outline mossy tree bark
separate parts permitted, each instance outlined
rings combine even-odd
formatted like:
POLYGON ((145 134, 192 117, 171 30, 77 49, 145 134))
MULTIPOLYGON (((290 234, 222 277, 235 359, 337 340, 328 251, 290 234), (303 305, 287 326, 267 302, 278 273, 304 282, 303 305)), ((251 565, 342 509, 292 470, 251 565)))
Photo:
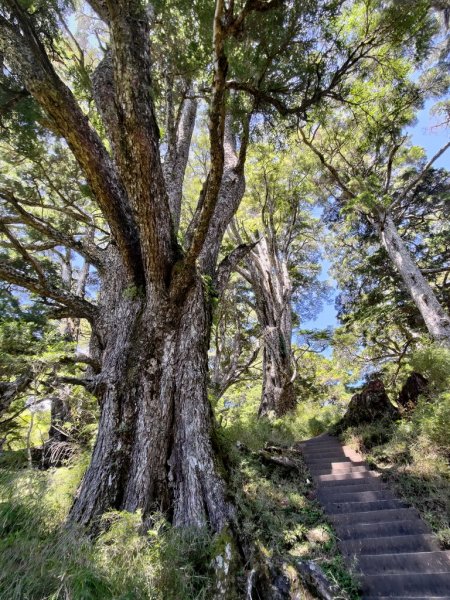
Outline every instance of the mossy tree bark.
POLYGON ((72 292, 52 286, 44 277, 26 277, 12 268, 1 269, 3 278, 63 304, 71 316, 87 318, 92 326, 91 357, 101 368, 97 374, 90 368, 85 384, 98 396, 101 412, 98 435, 92 458, 70 513, 70 520, 88 525, 109 508, 143 511, 144 516, 154 509, 167 511, 176 525, 209 525, 218 532, 230 518, 231 511, 217 466, 212 443, 212 416, 207 394, 207 356, 211 324, 211 288, 226 278, 234 261, 230 256, 220 267, 216 267, 221 239, 242 195, 229 193, 242 184, 247 140, 241 140, 239 156, 228 161, 224 137, 227 58, 225 52, 224 2, 217 1, 213 31, 214 73, 209 110, 210 166, 184 250, 177 244, 181 191, 195 116, 195 102, 186 100, 170 143, 165 170, 159 153, 159 132, 154 113, 152 93, 149 22, 141 1, 91 1, 92 6, 109 27, 110 47, 93 78, 94 97, 110 142, 111 156, 81 110, 70 89, 59 78, 34 27, 33 18, 13 0, 9 4, 10 20, 0 17, 0 40, 5 59, 52 121, 55 132, 64 137, 82 169, 111 232, 112 242, 107 249, 93 254, 87 244, 76 247, 98 271, 101 289, 97 307, 72 292))

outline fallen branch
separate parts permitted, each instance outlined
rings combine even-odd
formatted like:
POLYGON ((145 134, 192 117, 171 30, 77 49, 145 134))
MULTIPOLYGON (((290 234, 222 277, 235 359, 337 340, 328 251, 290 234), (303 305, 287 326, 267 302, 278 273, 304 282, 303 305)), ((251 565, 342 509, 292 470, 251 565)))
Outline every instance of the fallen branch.
POLYGON ((302 465, 296 462, 296 461, 285 456, 275 456, 271 454, 265 450, 261 450, 258 454, 259 456, 264 462, 288 469, 293 469, 302 472, 302 465))
POLYGON ((346 597, 336 584, 331 583, 321 568, 314 561, 296 560, 293 565, 298 573, 300 578, 306 587, 320 600, 335 600, 338 598, 346 598, 346 597))

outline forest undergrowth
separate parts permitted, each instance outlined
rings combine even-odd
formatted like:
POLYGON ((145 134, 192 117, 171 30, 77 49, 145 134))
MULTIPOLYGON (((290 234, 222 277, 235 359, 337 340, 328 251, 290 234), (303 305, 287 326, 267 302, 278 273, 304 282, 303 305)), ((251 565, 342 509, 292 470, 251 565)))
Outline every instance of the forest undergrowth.
POLYGON ((425 375, 428 381, 428 386, 425 392, 421 395, 415 408, 403 414, 402 418, 394 422, 381 421, 347 429, 341 436, 342 440, 352 446, 363 454, 365 459, 382 473, 382 477, 395 489, 399 495, 416 508, 435 533, 444 549, 450 549, 450 436, 449 432, 450 418, 450 351, 432 345, 415 352, 410 360, 410 369, 425 375))
MULTIPOLYGON (((140 513, 110 512, 104 515, 99 525, 100 534, 92 540, 82 530, 65 527, 65 518, 88 460, 87 452, 76 455, 64 466, 45 471, 29 467, 24 448, 3 452, 0 464, 0 553, 1 557, 0 596, 1 600, 84 600, 105 599, 206 600, 212 597, 214 582, 213 558, 217 552, 217 540, 205 530, 192 529, 182 530, 172 528, 162 514, 154 514, 151 524, 143 531, 140 513)), ((357 586, 347 572, 337 549, 335 537, 318 504, 311 498, 311 482, 300 458, 297 471, 288 470, 261 462, 258 452, 271 445, 288 447, 296 440, 318 435, 339 413, 325 409, 322 422, 313 406, 272 422, 257 418, 259 389, 249 389, 245 409, 237 407, 222 412, 217 442, 226 461, 228 482, 236 507, 239 539, 252 561, 282 564, 287 577, 295 578, 294 561, 300 559, 312 559, 320 564, 332 582, 343 590, 343 597, 357 598, 357 586)), ((247 573, 254 565, 246 564, 244 557, 238 575, 238 595, 244 592, 247 573)), ((313 597, 304 589, 305 597, 313 597)))

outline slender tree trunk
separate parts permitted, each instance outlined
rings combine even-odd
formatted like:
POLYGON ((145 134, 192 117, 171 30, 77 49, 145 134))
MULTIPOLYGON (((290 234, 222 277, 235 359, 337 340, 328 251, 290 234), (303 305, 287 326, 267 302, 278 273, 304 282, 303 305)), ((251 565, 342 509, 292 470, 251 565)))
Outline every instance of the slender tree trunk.
POLYGON ((63 442, 67 441, 68 437, 67 433, 63 429, 64 424, 71 420, 72 416, 70 407, 67 396, 67 390, 62 390, 58 395, 51 398, 51 422, 49 430, 49 441, 63 442))
POLYGON ((423 318, 428 331, 435 340, 450 346, 450 319, 438 301, 431 287, 415 263, 405 244, 399 235, 392 217, 388 213, 377 217, 374 223, 382 244, 402 279, 408 292, 423 318))
POLYGON ((104 358, 104 366, 97 386, 101 407, 99 431, 90 466, 85 476, 70 515, 71 521, 89 524, 107 509, 142 510, 144 518, 153 510, 169 511, 174 525, 202 526, 208 522, 215 531, 220 531, 231 516, 231 509, 225 499, 225 487, 217 472, 211 438, 213 424, 211 408, 207 396, 207 356, 211 324, 210 305, 201 278, 197 276, 182 302, 175 305, 166 298, 152 294, 150 298, 132 297, 118 283, 110 282, 101 322, 94 336, 104 358))

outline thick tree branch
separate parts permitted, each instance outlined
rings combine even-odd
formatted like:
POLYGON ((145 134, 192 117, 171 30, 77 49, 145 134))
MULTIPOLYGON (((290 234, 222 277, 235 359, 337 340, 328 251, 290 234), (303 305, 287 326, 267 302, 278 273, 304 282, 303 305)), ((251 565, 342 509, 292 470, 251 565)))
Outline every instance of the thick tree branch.
MULTIPOLYGON (((107 9, 111 40, 112 69, 108 69, 107 61, 104 66, 103 84, 108 86, 107 91, 102 93, 102 110, 106 123, 113 148, 115 160, 132 206, 140 236, 140 241, 146 277, 155 284, 165 284, 178 251, 159 152, 159 131, 154 112, 152 89, 150 50, 150 26, 144 6, 139 0, 106 0, 103 4, 107 9), (107 93, 112 95, 112 99, 105 103, 107 93), (115 107, 115 115, 110 106, 113 100, 115 107)), ((101 77, 97 76, 97 96, 100 91, 101 77)))
POLYGON ((95 359, 87 355, 83 354, 78 354, 72 355, 65 356, 60 359, 60 364, 75 364, 80 363, 89 365, 93 369, 95 373, 99 373, 101 369, 100 363, 95 359))
POLYGON ((240 149, 238 155, 236 149, 236 140, 232 128, 232 116, 226 117, 224 137, 224 168, 217 202, 209 225, 208 232, 200 257, 201 271, 213 276, 222 241, 227 228, 240 204, 245 191, 245 176, 244 169, 249 137, 249 122, 252 114, 248 114, 243 121, 240 149))
POLYGON ((90 126, 88 120, 81 110, 72 93, 57 75, 34 28, 29 15, 16 0, 5 0, 12 16, 10 22, 0 15, 0 48, 12 71, 20 77, 27 89, 51 118, 58 133, 65 138, 75 157, 85 172, 87 180, 111 229, 112 235, 118 246, 131 274, 138 277, 141 259, 137 233, 134 221, 129 208, 125 191, 114 169, 109 156, 95 131, 90 126))
POLYGON ((341 189, 344 192, 351 198, 355 198, 355 195, 348 187, 342 179, 336 168, 330 163, 325 159, 325 157, 311 141, 307 137, 304 132, 302 128, 298 129, 303 142, 314 152, 320 161, 326 168, 330 173, 335 181, 341 189))
POLYGON ((63 383, 82 386, 92 393, 95 388, 95 381, 89 378, 83 379, 75 377, 67 376, 62 376, 57 378, 57 383, 63 383))
POLYGON ((106 0, 88 0, 88 3, 92 8, 100 17, 105 23, 109 23, 109 15, 106 0))
POLYGON ((34 378, 33 374, 27 373, 20 376, 13 382, 0 382, 0 416, 7 412, 11 404, 16 397, 27 389, 32 382, 34 378))
POLYGON ((230 19, 226 29, 226 35, 231 36, 235 36, 241 31, 244 26, 246 17, 253 12, 267 12, 283 5, 283 0, 270 0, 266 1, 262 0, 247 0, 243 8, 237 16, 230 19))
POLYGON ((386 194, 390 187, 392 171, 393 162, 396 154, 399 149, 400 149, 406 138, 407 137, 402 137, 398 143, 394 143, 389 153, 386 170, 386 174, 384 188, 386 194))
POLYGON ((420 269, 422 273, 423 274, 433 274, 437 273, 450 272, 450 266, 442 266, 444 267, 434 268, 430 268, 420 269))
POLYGON ((221 261, 217 269, 216 277, 215 278, 216 282, 215 287, 220 298, 227 286, 230 277, 233 271, 241 260, 255 247, 259 240, 251 244, 243 244, 238 246, 221 261))
POLYGON ((379 33, 378 37, 374 34, 364 39, 348 52, 347 56, 339 68, 335 70, 328 84, 322 85, 321 77, 317 76, 315 84, 308 82, 305 90, 303 87, 266 90, 256 86, 252 83, 233 80, 226 81, 226 88, 245 92, 255 99, 256 104, 263 104, 274 107, 282 116, 296 115, 306 120, 306 113, 308 109, 316 105, 324 98, 332 98, 340 101, 344 100, 339 93, 335 91, 346 75, 350 74, 359 61, 368 57, 375 43, 384 41, 383 34, 379 33), (286 97, 292 97, 299 92, 303 93, 303 98, 299 104, 289 105, 274 94, 281 93, 286 97))
POLYGON ((200 254, 207 236, 211 219, 218 199, 224 166, 224 149, 223 145, 225 124, 225 94, 226 90, 225 81, 228 66, 228 62, 225 53, 225 32, 223 27, 224 5, 224 0, 216 0, 216 6, 214 18, 213 33, 214 61, 214 74, 212 94, 209 110, 209 120, 208 124, 210 144, 210 169, 202 191, 199 203, 200 210, 198 219, 185 260, 188 267, 192 267, 200 254))
POLYGON ((423 179, 431 167, 434 163, 450 146, 450 140, 445 145, 440 148, 438 152, 432 157, 417 176, 403 191, 399 197, 395 199, 395 204, 401 203, 406 197, 423 179))
MULTIPOLYGON (((58 243, 74 250, 84 257, 92 264, 101 270, 103 266, 103 252, 98 248, 92 240, 84 241, 77 240, 58 229, 51 226, 48 222, 44 221, 28 212, 22 207, 20 202, 13 194, 6 190, 0 190, 0 197, 10 204, 20 216, 23 223, 31 227, 45 236, 50 238, 58 243)), ((0 220, 3 221, 3 216, 0 220)))
POLYGON ((15 268, 3 262, 0 266, 0 278, 8 282, 26 289, 36 294, 55 301, 66 306, 72 311, 74 315, 87 319, 91 322, 95 321, 97 314, 97 308, 89 302, 71 293, 56 287, 49 281, 44 282, 29 276, 21 272, 15 268))
POLYGON ((29 265, 31 265, 35 271, 38 277, 39 281, 43 284, 45 284, 45 274, 41 266, 37 260, 29 254, 29 253, 22 245, 10 232, 6 225, 0 222, 0 230, 10 241, 12 245, 15 249, 29 265))

